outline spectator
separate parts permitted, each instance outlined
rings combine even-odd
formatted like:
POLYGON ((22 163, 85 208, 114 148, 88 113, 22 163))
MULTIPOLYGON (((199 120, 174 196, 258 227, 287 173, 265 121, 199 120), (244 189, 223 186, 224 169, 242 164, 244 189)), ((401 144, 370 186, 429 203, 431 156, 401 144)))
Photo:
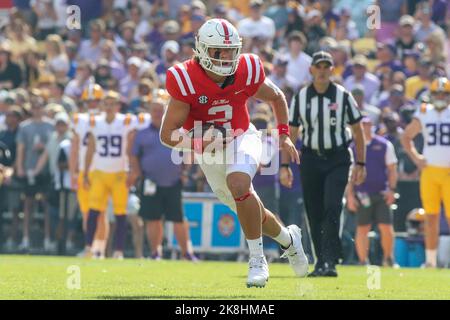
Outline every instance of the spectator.
POLYGON ((164 43, 169 40, 173 40, 177 41, 180 35, 180 27, 177 21, 173 20, 164 21, 156 20, 154 24, 153 30, 147 35, 146 40, 147 42, 151 43, 151 50, 154 55, 158 57, 160 56, 161 48, 164 43))
POLYGON ((49 35, 55 33, 58 20, 58 18, 53 4, 53 0, 31 0, 30 3, 31 6, 38 19, 37 23, 37 27, 38 31, 36 38, 39 40, 43 40, 49 35))
POLYGON ((69 62, 69 70, 67 74, 68 79, 73 79, 75 76, 76 71, 77 67, 77 58, 78 50, 77 45, 73 42, 69 40, 65 42, 65 49, 69 62))
POLYGON ((433 64, 436 69, 441 71, 444 75, 446 72, 446 64, 445 66, 447 54, 445 44, 445 34, 437 31, 434 31, 427 36, 425 40, 426 48, 424 54, 425 57, 429 57, 433 64))
MULTIPOLYGON (((69 127, 69 118, 65 111, 55 114, 55 130, 49 137, 46 147, 43 152, 39 162, 44 163, 48 163, 51 184, 47 199, 50 221, 50 239, 56 239, 56 227, 59 223, 60 209, 60 197, 59 190, 65 185, 63 180, 61 182, 60 153, 61 149, 60 147, 62 142, 71 138, 69 127)), ((50 241, 45 249, 51 251, 56 251, 56 244, 54 241, 50 241)))
POLYGON ((420 56, 420 55, 417 51, 411 50, 407 50, 403 51, 402 60, 403 69, 405 76, 409 78, 417 75, 418 63, 420 56))
POLYGON ((60 36, 55 34, 53 34, 46 37, 46 66, 49 72, 51 72, 58 78, 63 81, 65 80, 66 76, 69 71, 70 67, 69 60, 64 47, 62 40, 60 36))
POLYGON ((320 39, 326 36, 326 30, 322 20, 322 13, 318 10, 313 9, 306 16, 306 22, 305 35, 308 40, 308 44, 305 50, 306 53, 311 54, 319 50, 319 43, 320 39))
POLYGON ((130 9, 130 18, 136 26, 134 35, 134 39, 136 43, 144 42, 143 41, 145 36, 149 33, 151 29, 150 25, 148 21, 142 17, 142 10, 140 6, 135 6, 130 9))
POLYGON ((45 162, 40 161, 43 152, 50 136, 54 129, 53 124, 43 116, 44 112, 44 101, 39 91, 34 91, 30 97, 32 118, 21 123, 17 135, 17 156, 16 160, 17 176, 24 180, 24 192, 25 196, 24 209, 23 232, 23 238, 20 247, 21 250, 28 251, 30 247, 30 227, 32 219, 33 206, 36 194, 41 193, 44 210, 45 220, 44 218, 45 226, 44 248, 49 249, 51 244, 50 237, 49 215, 47 210, 45 197, 50 183, 48 169, 45 162))
POLYGON ((184 61, 192 58, 194 53, 193 48, 194 50, 195 44, 195 39, 194 41, 191 39, 186 39, 181 41, 181 46, 179 58, 179 61, 184 61))
POLYGON ((380 62, 375 69, 375 73, 378 75, 393 71, 393 72, 402 71, 404 70, 400 62, 396 58, 396 50, 394 45, 390 43, 378 43, 377 46, 376 58, 380 62))
POLYGON ((275 44, 275 48, 278 48, 281 43, 283 39, 283 34, 285 34, 286 29, 288 22, 288 14, 289 8, 286 0, 276 0, 274 4, 270 5, 263 15, 273 20, 275 24, 275 28, 276 30, 274 42, 275 44))
POLYGON ((432 15, 431 19, 439 26, 443 29, 445 28, 446 22, 446 17, 448 17, 448 12, 450 12, 450 8, 449 3, 447 0, 435 0, 433 1, 432 2, 432 15))
POLYGON ((284 38, 288 38, 287 37, 291 32, 296 31, 304 32, 304 22, 298 11, 296 7, 289 6, 288 9, 288 20, 286 28, 284 35, 284 38))
POLYGON ((30 50, 33 51, 37 50, 36 39, 31 36, 30 35, 29 27, 22 22, 19 21, 11 26, 11 30, 7 33, 10 41, 11 54, 12 54, 11 58, 15 63, 20 63, 24 57, 30 50))
POLYGON ((431 9, 428 1, 423 1, 417 5, 417 10, 416 15, 418 20, 414 28, 414 32, 416 40, 424 43, 428 35, 435 31, 443 34, 443 30, 431 20, 431 9))
POLYGON ((109 80, 112 79, 112 74, 110 64, 108 60, 101 58, 98 63, 94 73, 95 83, 99 84, 102 87, 106 87, 109 80))
POLYGON ((132 156, 130 160, 132 173, 135 178, 142 176, 140 200, 141 200, 140 214, 145 222, 147 232, 147 236, 151 246, 151 257, 154 259, 162 259, 162 253, 163 227, 162 218, 164 216, 166 221, 172 221, 174 224, 174 230, 176 238, 180 247, 183 258, 190 260, 196 260, 196 257, 188 249, 188 244, 189 236, 183 222, 183 216, 181 196, 181 184, 182 166, 173 163, 171 159, 172 150, 161 144, 159 136, 159 132, 164 112, 164 108, 167 103, 164 93, 160 94, 153 99, 150 109, 151 123, 148 128, 138 131, 132 149, 132 156))
POLYGON ((297 80, 287 73, 287 67, 289 62, 286 57, 280 56, 274 60, 273 69, 268 78, 273 81, 275 85, 276 85, 284 91, 284 89, 290 88, 294 91, 298 91, 297 80))
POLYGON ((403 59, 403 55, 406 50, 413 50, 415 46, 416 42, 414 35, 413 28, 415 23, 415 19, 409 15, 405 15, 400 18, 399 23, 398 35, 395 43, 396 51, 396 55, 399 59, 403 59))
POLYGON ((369 248, 368 233, 372 229, 372 223, 376 223, 381 234, 381 240, 383 251, 383 266, 393 266, 393 239, 394 233, 392 225, 392 213, 390 207, 395 201, 395 192, 397 181, 397 160, 392 143, 385 139, 372 133, 372 123, 370 118, 366 117, 362 120, 367 149, 367 176, 365 181, 362 185, 356 186, 350 181, 347 190, 347 203, 349 210, 355 212, 357 217, 356 246, 360 264, 364 265, 368 265, 368 254, 369 248))
POLYGON ((288 36, 288 47, 289 51, 287 57, 289 62, 287 68, 287 74, 291 77, 296 79, 296 86, 300 87, 308 82, 312 80, 311 76, 309 72, 309 68, 311 64, 312 58, 302 50, 306 47, 307 43, 306 37, 300 31, 295 31, 288 36))
POLYGON ((190 19, 190 30, 187 32, 183 32, 180 37, 178 41, 195 41, 195 37, 198 31, 205 21, 205 16, 201 15, 192 15, 190 19))
POLYGON ((376 0, 375 3, 380 9, 381 27, 377 29, 376 36, 376 40, 379 42, 387 42, 393 40, 395 32, 398 27, 398 18, 405 14, 407 9, 406 4, 406 0, 394 0, 396 1, 388 0, 376 0))
POLYGON ((104 43, 104 40, 102 36, 103 32, 105 32, 105 23, 101 20, 93 20, 89 25, 89 31, 90 35, 88 39, 82 41, 78 54, 79 59, 82 60, 88 61, 92 63, 96 63, 100 57, 102 52, 102 48, 104 43))
POLYGON ((338 42, 331 38, 328 48, 322 48, 322 50, 330 52, 333 58, 334 63, 333 76, 341 77, 342 79, 345 69, 349 66, 347 66, 350 53, 350 48, 349 46, 350 42, 346 41, 340 41, 338 42))
POLYGON ((80 61, 77 66, 76 74, 75 78, 70 81, 66 86, 64 94, 74 99, 78 99, 81 95, 83 91, 88 85, 94 81, 92 65, 86 61, 80 61))
POLYGON ((188 6, 191 5, 192 1, 193 0, 169 0, 167 3, 167 7, 168 15, 170 19, 177 19, 178 9, 179 8, 184 5, 188 6))
POLYGON ((179 7, 177 20, 179 21, 180 25, 181 33, 183 34, 191 32, 191 21, 192 13, 191 6, 187 5, 181 5, 183 6, 179 7))
POLYGON ((143 74, 154 68, 152 64, 148 61, 148 46, 144 43, 140 43, 133 45, 131 48, 131 56, 134 56, 140 58, 142 62, 140 70, 140 74, 143 74))
MULTIPOLYGON (((351 11, 349 8, 343 7, 340 11, 339 19, 337 24, 337 28, 343 28, 345 31, 345 35, 346 35, 345 39, 351 40, 351 41, 356 39, 360 36, 357 29, 356 24, 351 18, 351 11)), ((330 34, 336 36, 336 31, 330 34)))
POLYGON ((125 68, 122 62, 122 59, 119 53, 115 44, 112 40, 105 40, 102 46, 101 53, 101 58, 99 60, 104 60, 108 61, 109 66, 111 70, 111 74, 115 79, 119 80, 125 77, 126 73, 125 68))
POLYGON ((239 33, 243 40, 243 52, 250 52, 250 49, 253 47, 253 43, 255 39, 263 41, 266 46, 271 47, 276 33, 275 22, 270 18, 262 15, 263 1, 259 0, 250 0, 250 16, 239 21, 237 28, 239 33))
POLYGON ((222 3, 220 3, 216 5, 213 10, 213 18, 223 19, 227 19, 233 23, 233 25, 236 25, 235 21, 229 17, 228 16, 227 7, 222 3))
POLYGON ((64 84, 60 82, 54 81, 50 86, 49 90, 50 96, 48 102, 51 103, 57 104, 62 106, 67 114, 71 114, 77 111, 79 109, 74 101, 74 100, 64 94, 64 84))
POLYGON ((365 95, 364 88, 361 84, 357 84, 353 89, 351 92, 356 101, 359 108, 364 116, 366 116, 371 119, 371 121, 374 125, 375 127, 378 126, 380 118, 381 112, 379 108, 366 102, 364 98, 365 95))
POLYGON ((344 87, 348 90, 353 90, 357 84, 363 84, 364 89, 365 102, 369 103, 374 93, 376 92, 380 85, 380 80, 373 74, 367 71, 367 58, 361 54, 356 54, 352 61, 352 67, 353 75, 349 76, 344 82, 344 87))
MULTIPOLYGON (((321 16, 323 16, 325 23, 327 27, 326 32, 329 34, 333 34, 335 31, 337 26, 340 21, 340 17, 334 12, 333 7, 333 0, 321 0, 319 1, 320 5, 321 16)), ((308 16, 311 12, 311 10, 308 14, 308 16)))
MULTIPOLYGON (((393 76, 394 73, 391 71, 387 71, 389 72, 384 73, 379 76, 380 82, 380 86, 377 91, 373 94, 371 99, 370 104, 374 106, 379 108, 380 103, 389 97, 392 84, 393 76)), ((376 127, 376 122, 373 122, 376 127)))
POLYGON ((417 70, 418 74, 405 80, 405 95, 407 99, 413 100, 417 99, 422 92, 428 88, 431 82, 434 69, 432 65, 432 61, 428 58, 422 58, 419 62, 418 68, 417 70))
POLYGON ((122 25, 128 21, 126 12, 125 8, 121 7, 115 7, 113 10, 112 20, 110 24, 109 29, 114 37, 117 37, 121 32, 122 25))
POLYGON ((178 62, 178 56, 180 49, 178 42, 172 40, 165 42, 161 49, 161 61, 155 66, 155 71, 158 76, 161 83, 165 83, 165 76, 168 69, 172 66, 178 62))
POLYGON ((9 42, 3 42, 0 46, 0 89, 11 89, 19 87, 22 83, 22 78, 21 74, 22 74, 20 67, 15 63, 11 61, 11 50, 9 42))
POLYGON ((127 21, 123 23, 122 22, 120 29, 120 37, 116 37, 116 43, 117 47, 121 47, 130 48, 136 43, 135 40, 134 36, 136 28, 136 24, 132 21, 127 21))
POLYGON ((6 239, 5 249, 10 252, 14 251, 16 248, 17 234, 19 223, 19 214, 21 201, 20 200, 20 188, 14 168, 14 164, 16 159, 16 138, 19 125, 23 118, 23 111, 17 106, 11 106, 6 114, 6 127, 4 130, 0 130, 0 145, 4 146, 3 154, 7 150, 9 154, 8 158, 3 160, 0 164, 2 167, 3 184, 1 183, 3 191, 3 196, 2 200, 3 204, 1 209, 5 209, 12 213, 11 225, 6 239))
POLYGON ((144 105, 145 105, 151 101, 152 97, 152 91, 155 87, 153 83, 148 79, 145 78, 141 80, 140 81, 138 85, 138 91, 136 96, 130 103, 128 110, 128 112, 135 113, 135 114, 141 112, 145 110, 144 105))
POLYGON ((142 59, 135 57, 130 57, 127 62, 128 72, 125 78, 120 81, 120 92, 125 101, 130 102, 134 97, 132 96, 134 88, 137 88, 139 81, 139 71, 141 67, 142 63, 142 59))
POLYGON ((386 100, 381 101, 379 106, 381 110, 393 111, 399 113, 399 115, 402 115, 400 124, 403 126, 410 121, 404 116, 406 116, 405 112, 410 109, 415 109, 414 104, 413 106, 413 101, 409 100, 405 97, 405 91, 402 85, 394 84, 391 88, 389 96, 386 100))

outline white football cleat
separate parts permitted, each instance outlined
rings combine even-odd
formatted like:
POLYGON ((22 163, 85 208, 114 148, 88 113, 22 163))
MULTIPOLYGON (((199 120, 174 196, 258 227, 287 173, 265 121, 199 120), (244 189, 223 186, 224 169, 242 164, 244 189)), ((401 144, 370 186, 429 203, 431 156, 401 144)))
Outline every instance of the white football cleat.
POLYGON ((301 238, 301 229, 296 225, 291 225, 287 227, 292 239, 292 243, 284 252, 281 256, 281 258, 288 258, 290 264, 296 275, 300 277, 304 277, 307 275, 309 266, 307 257, 303 249, 301 238))
POLYGON ((269 277, 269 273, 268 266, 265 256, 259 257, 250 257, 249 264, 249 268, 247 282, 247 288, 254 287, 258 287, 260 288, 265 287, 269 277))

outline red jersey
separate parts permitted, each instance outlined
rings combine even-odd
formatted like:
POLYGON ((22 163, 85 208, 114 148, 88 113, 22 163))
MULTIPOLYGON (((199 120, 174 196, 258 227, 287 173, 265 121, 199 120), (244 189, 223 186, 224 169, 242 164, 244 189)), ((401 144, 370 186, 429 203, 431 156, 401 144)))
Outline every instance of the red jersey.
POLYGON ((186 130, 193 129, 194 121, 209 122, 213 122, 218 125, 221 125, 228 129, 240 129, 244 131, 248 129, 250 121, 247 105, 248 98, 254 95, 260 86, 264 82, 265 76, 264 69, 261 60, 255 54, 241 54, 238 63, 236 71, 232 77, 234 77, 234 82, 222 88, 211 79, 210 79, 201 65, 193 59, 172 66, 167 72, 166 83, 166 87, 170 95, 174 98, 190 105, 190 111, 188 117, 183 126, 186 130))

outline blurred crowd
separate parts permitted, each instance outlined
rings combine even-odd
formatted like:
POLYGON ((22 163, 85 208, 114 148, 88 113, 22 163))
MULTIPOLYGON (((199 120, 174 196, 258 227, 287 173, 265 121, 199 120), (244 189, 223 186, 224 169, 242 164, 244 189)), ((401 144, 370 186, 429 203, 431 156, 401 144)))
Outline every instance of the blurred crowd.
MULTIPOLYGON (((294 1, 230 0, 226 1, 172 0, 13 0, 2 11, 0 23, 0 174, 2 223, 0 227, 0 242, 3 252, 19 251, 24 228, 30 228, 32 247, 41 247, 50 253, 56 251, 55 242, 58 237, 58 206, 52 197, 61 187, 57 177, 61 162, 58 142, 71 136, 71 120, 73 113, 84 110, 83 91, 92 84, 99 84, 104 91, 111 90, 120 92, 123 113, 148 113, 155 89, 164 89, 166 72, 170 66, 192 57, 196 32, 207 19, 214 17, 229 19, 236 26, 243 40, 243 52, 257 53, 263 61, 266 75, 284 91, 288 100, 311 79, 309 68, 312 53, 320 49, 330 52, 334 60, 333 80, 351 91, 364 115, 370 118, 375 133, 385 137, 393 143, 398 161, 398 181, 418 182, 419 172, 403 151, 399 138, 403 130, 420 104, 427 101, 429 84, 438 76, 450 76, 450 3, 446 0, 300 0, 294 1), (32 170, 46 171, 47 187, 34 192, 38 204, 34 218, 23 220, 24 190, 19 179, 32 179, 32 170), (37 120, 45 123, 26 148, 33 148, 35 155, 31 158, 17 157, 17 143, 24 140, 23 124, 37 120), (79 29, 74 22, 75 16, 66 8, 76 4, 80 9, 79 29), (39 162, 39 154, 45 150, 50 154, 44 163, 39 162), (369 10, 373 4, 378 5, 379 12, 369 10)), ((280 187, 277 176, 256 176, 254 184, 263 201, 271 211, 278 212, 286 226, 293 223, 305 226, 299 177, 291 190, 280 187)), ((203 175, 197 166, 186 166, 181 174, 184 192, 210 192, 203 175)), ((251 99, 248 106, 252 120, 259 129, 271 128, 275 124, 270 106, 251 99)), ((82 247, 82 238, 77 242, 76 233, 82 229, 75 219, 69 247, 82 247)), ((419 135, 415 142, 419 150, 424 142, 419 135)))

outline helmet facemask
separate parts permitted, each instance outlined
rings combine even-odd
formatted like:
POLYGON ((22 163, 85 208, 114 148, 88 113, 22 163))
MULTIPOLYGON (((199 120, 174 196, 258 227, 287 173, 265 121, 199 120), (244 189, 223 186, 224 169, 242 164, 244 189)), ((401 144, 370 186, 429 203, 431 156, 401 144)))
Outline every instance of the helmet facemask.
POLYGON ((235 73, 237 67, 240 54, 242 46, 240 40, 240 43, 235 45, 213 46, 207 44, 197 39, 196 41, 195 54, 198 59, 201 66, 205 69, 212 72, 217 75, 222 76, 229 76, 235 73), (211 57, 209 54, 209 49, 233 49, 232 59, 228 60, 220 59, 220 57, 211 57))
POLYGON ((450 103, 450 94, 445 92, 439 91, 437 92, 432 92, 431 95, 431 101, 434 107, 439 110, 445 109, 450 103), (443 94, 444 96, 444 98, 437 97, 443 94))

